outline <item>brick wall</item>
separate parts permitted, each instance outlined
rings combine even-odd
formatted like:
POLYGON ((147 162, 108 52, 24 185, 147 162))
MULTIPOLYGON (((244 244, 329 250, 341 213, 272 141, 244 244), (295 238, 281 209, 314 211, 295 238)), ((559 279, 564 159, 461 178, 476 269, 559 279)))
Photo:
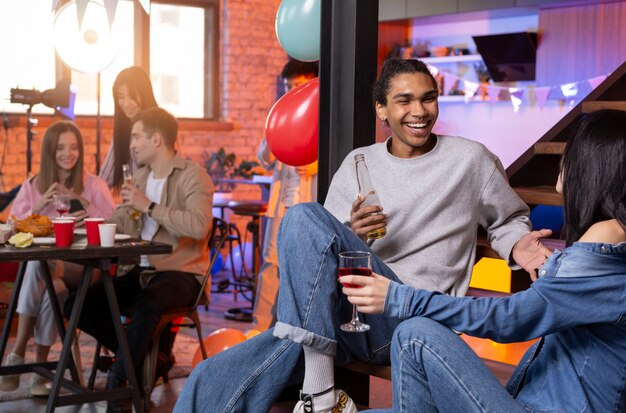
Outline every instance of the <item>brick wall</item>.
MULTIPOLYGON (((287 59, 275 36, 274 22, 280 0, 224 0, 221 9, 221 72, 220 76, 221 122, 212 122, 197 120, 180 120, 179 141, 182 155, 200 163, 204 151, 216 151, 220 146, 236 153, 240 159, 254 159, 258 145, 262 137, 266 117, 275 100, 276 92, 276 78, 287 59)), ((11 115, 11 127, 8 134, 3 175, 4 187, 6 191, 26 179, 26 135, 25 116, 11 115)), ((76 120, 84 135, 87 170, 95 172, 96 133, 94 117, 80 117, 76 120)), ((39 170, 40 142, 46 127, 55 119, 45 116, 37 116, 39 123, 34 129, 37 133, 33 143, 33 173, 39 170)), ((239 185, 233 197, 240 199, 252 199, 261 197, 259 189, 253 185, 239 185)), ((111 118, 104 118, 102 128, 102 160, 110 144, 112 129, 111 118)), ((4 134, 0 132, 0 139, 4 140, 4 134)))

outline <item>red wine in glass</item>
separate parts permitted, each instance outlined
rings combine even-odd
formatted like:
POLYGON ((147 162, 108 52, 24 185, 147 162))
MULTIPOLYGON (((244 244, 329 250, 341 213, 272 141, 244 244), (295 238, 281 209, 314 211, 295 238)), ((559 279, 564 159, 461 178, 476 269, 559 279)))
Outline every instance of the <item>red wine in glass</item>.
MULTIPOLYGON (((357 275, 370 276, 372 275, 371 264, 371 254, 366 251, 347 251, 339 254, 338 276, 347 275, 357 275)), ((364 332, 370 329, 369 325, 360 321, 357 310, 357 306, 353 304, 352 314, 352 318, 350 322, 340 325, 341 330, 349 332, 364 332)), ((346 287, 359 287, 355 285, 346 284, 346 287)))
POLYGON ((70 197, 65 195, 54 195, 53 198, 53 202, 55 209, 59 214, 60 217, 62 217, 67 213, 69 212, 70 206, 70 197))
MULTIPOLYGON (((369 268, 366 268, 360 267, 362 268, 338 268, 338 277, 346 275, 350 275, 371 276, 373 271, 369 268)), ((345 283, 344 286, 350 288, 360 288, 360 285, 345 283)))
POLYGON ((69 212, 69 209, 67 208, 58 208, 55 210, 60 214, 58 215, 62 217, 65 214, 69 212))

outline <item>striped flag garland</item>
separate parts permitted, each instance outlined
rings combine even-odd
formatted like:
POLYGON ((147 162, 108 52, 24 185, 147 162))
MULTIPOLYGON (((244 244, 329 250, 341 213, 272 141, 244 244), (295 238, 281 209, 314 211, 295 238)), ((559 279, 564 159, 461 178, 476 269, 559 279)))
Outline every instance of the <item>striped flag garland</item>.
POLYGON ((555 86, 520 86, 516 87, 500 86, 492 84, 481 84, 474 81, 466 80, 461 77, 447 71, 439 70, 438 74, 443 77, 443 97, 455 95, 455 91, 463 92, 466 103, 478 99, 478 95, 491 103, 510 99, 516 113, 522 105, 538 106, 542 110, 548 100, 558 100, 567 102, 569 105, 573 105, 587 93, 589 86, 592 90, 597 87, 606 79, 608 75, 601 75, 586 80, 567 83, 555 86))

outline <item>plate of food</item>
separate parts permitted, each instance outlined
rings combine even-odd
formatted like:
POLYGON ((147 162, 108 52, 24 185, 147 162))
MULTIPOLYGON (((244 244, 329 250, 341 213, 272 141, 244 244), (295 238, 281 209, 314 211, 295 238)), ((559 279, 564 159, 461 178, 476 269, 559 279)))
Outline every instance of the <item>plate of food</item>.
POLYGON ((33 237, 32 241, 34 245, 55 245, 56 241, 55 242, 55 237, 33 237))
POLYGON ((53 233, 53 225, 51 221, 47 216, 35 214, 33 214, 23 219, 19 220, 12 216, 14 223, 14 228, 16 233, 22 232, 27 233, 31 233, 35 237, 47 237, 53 233))
POLYGON ((132 238, 130 235, 126 234, 115 234, 115 241, 119 241, 126 240, 132 238))

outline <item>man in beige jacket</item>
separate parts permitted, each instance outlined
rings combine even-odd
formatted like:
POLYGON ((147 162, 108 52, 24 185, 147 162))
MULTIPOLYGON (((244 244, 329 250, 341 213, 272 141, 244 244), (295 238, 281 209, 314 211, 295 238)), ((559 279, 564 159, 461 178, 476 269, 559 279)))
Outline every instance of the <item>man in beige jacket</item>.
MULTIPOLYGON (((162 108, 151 108, 140 113, 134 119, 130 148, 143 166, 135 174, 133 184, 124 184, 121 193, 123 204, 107 221, 117 224, 117 232, 128 234, 135 238, 156 241, 172 245, 174 251, 168 255, 142 256, 139 264, 123 275, 112 280, 122 313, 129 314, 131 321, 126 330, 132 360, 136 368, 141 364, 148 345, 162 314, 167 311, 192 305, 200 292, 201 281, 209 266, 209 254, 207 240, 211 227, 213 184, 206 172, 198 165, 177 155, 175 148, 178 125, 176 119, 162 108), (133 210, 141 211, 141 216, 137 220, 132 217, 133 210)), ((95 283, 88 291, 78 327, 96 338, 108 348, 116 352, 118 346, 102 283, 95 283)), ((125 385, 126 376, 118 354, 109 374, 107 389, 125 385)), ((110 403, 109 410, 125 410, 117 403, 110 403)), ((66 313, 71 310, 72 301, 65 306, 66 313)))

